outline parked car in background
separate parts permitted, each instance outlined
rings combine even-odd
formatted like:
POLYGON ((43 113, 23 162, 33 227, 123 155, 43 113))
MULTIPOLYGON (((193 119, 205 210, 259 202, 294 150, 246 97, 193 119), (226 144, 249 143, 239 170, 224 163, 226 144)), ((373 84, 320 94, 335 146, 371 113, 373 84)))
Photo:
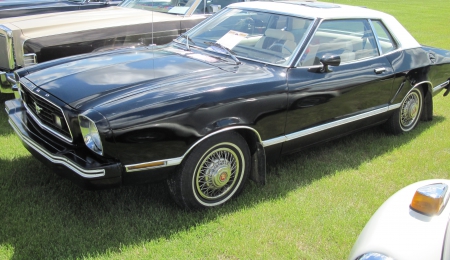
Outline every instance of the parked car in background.
POLYGON ((90 9, 107 7, 113 5, 117 5, 122 1, 112 0, 7 0, 5 1, 0 1, 0 19, 20 16, 40 14, 49 13, 70 11, 90 9))
POLYGON ((448 206, 450 180, 439 179, 421 181, 410 185, 397 192, 384 203, 371 218, 364 228, 353 247, 348 260, 366 260, 370 259, 375 260, 405 259, 412 260, 446 260, 450 259, 450 206, 448 206))
POLYGON ((439 93, 449 94, 450 51, 421 46, 393 16, 366 8, 315 2, 247 2, 232 4, 167 45, 151 46, 74 56, 47 62, 16 71, 20 98, 5 103, 10 123, 29 151, 38 158, 82 186, 96 188, 166 179, 171 193, 178 204, 189 209, 213 207, 225 203, 241 191, 248 178, 264 184, 266 159, 298 151, 308 146, 333 139, 374 125, 383 124, 390 133, 399 134, 410 131, 422 120, 431 120, 433 113, 433 97, 439 93))
POLYGON ((17 17, 15 18, 0 19, 0 90, 4 93, 12 93, 12 88, 15 84, 13 73, 16 69, 59 58, 73 55, 124 47, 129 47, 143 45, 168 43, 179 35, 200 22, 229 3, 238 2, 242 0, 214 0, 210 1, 202 0, 125 0, 120 5, 100 9, 17 17))

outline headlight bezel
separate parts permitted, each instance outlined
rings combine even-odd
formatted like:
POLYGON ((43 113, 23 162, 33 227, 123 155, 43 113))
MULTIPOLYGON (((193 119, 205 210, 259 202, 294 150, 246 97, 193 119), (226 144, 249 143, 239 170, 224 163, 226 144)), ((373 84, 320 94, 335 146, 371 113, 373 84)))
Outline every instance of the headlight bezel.
POLYGON ((368 252, 366 253, 365 253, 356 258, 355 260, 392 260, 394 259, 390 257, 380 253, 374 252, 368 252))
POLYGON ((100 133, 98 129, 97 125, 94 120, 89 117, 83 113, 78 115, 78 118, 80 130, 83 138, 84 144, 92 151, 97 154, 102 156, 104 155, 103 144, 102 142, 100 133))

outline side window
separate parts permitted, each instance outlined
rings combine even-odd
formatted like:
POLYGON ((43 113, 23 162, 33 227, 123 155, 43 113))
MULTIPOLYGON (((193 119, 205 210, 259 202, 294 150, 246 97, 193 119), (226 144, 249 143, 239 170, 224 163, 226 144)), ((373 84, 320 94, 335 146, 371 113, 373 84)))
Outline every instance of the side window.
POLYGON ((377 20, 373 20, 372 23, 374 27, 376 34, 377 34, 381 49, 383 53, 387 53, 396 49, 397 49, 397 45, 395 41, 393 39, 391 35, 382 22, 377 20))
POLYGON ((349 62, 356 60, 374 57, 379 55, 375 38, 368 20, 326 20, 322 22, 309 43, 299 62, 298 66, 305 66, 320 65, 320 59, 325 55, 340 55, 342 63, 349 62))

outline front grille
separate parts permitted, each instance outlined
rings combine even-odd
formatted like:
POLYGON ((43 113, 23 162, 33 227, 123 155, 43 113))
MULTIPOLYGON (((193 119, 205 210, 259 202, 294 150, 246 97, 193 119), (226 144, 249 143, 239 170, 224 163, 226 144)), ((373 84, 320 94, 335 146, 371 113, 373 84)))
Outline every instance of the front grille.
POLYGON ((33 117, 37 120, 40 126, 46 130, 65 140, 70 142, 72 141, 72 137, 64 115, 62 111, 59 107, 55 105, 43 98, 33 93, 25 87, 21 87, 22 99, 26 105, 27 111, 31 113, 33 117))

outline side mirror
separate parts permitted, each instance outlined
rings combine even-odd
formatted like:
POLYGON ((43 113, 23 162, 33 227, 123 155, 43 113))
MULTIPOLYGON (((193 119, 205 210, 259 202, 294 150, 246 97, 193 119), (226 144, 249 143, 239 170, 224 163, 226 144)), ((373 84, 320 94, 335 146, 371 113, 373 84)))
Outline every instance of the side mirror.
POLYGON ((322 62, 323 67, 321 70, 321 72, 331 72, 333 71, 329 69, 329 66, 339 66, 341 61, 341 60, 340 56, 325 54, 320 60, 321 64, 322 62))

